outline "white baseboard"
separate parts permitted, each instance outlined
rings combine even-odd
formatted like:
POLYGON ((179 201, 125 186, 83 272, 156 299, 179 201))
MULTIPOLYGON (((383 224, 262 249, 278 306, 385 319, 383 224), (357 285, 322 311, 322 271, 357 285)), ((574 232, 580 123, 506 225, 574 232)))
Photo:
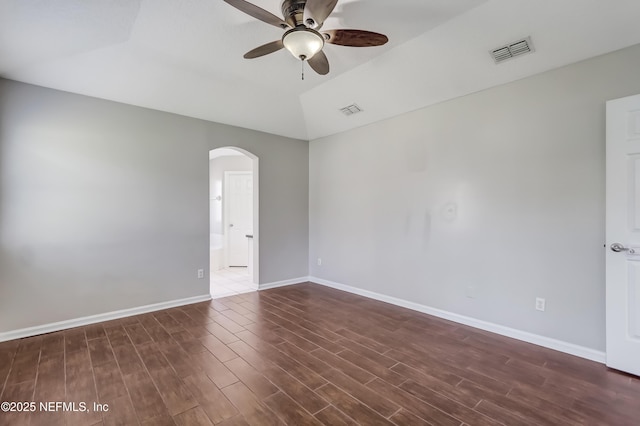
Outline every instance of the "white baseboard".
MULTIPOLYGON (((605 363, 607 355, 603 352, 566 342, 488 322, 382 294, 314 277, 301 277, 298 278, 263 284, 259 284, 259 290, 264 290, 292 285, 307 282, 311 282, 395 305, 494 333, 598 362, 605 363)), ((211 300, 210 294, 175 300, 73 319, 0 333, 0 342, 42 334, 145 313, 211 300)))
POLYGON ((301 277, 292 279, 269 283, 260 284, 258 290, 264 290, 281 287, 308 282, 310 278, 307 276, 301 277))
POLYGON ((351 293, 392 304, 476 328, 548 348, 583 358, 601 363, 606 363, 606 354, 603 352, 566 342, 527 332, 442 310, 424 305, 342 284, 315 277, 308 277, 308 281, 351 293))
POLYGON ((203 295, 153 304, 110 312, 73 319, 26 328, 0 333, 0 342, 43 334, 66 329, 117 319, 180 306, 192 304, 211 300, 211 294, 203 295))

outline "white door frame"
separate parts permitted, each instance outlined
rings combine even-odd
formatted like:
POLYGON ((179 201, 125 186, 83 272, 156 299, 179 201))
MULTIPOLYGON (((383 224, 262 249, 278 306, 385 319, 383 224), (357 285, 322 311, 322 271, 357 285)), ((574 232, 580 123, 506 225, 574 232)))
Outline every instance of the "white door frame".
POLYGON ((244 149, 232 146, 225 146, 211 149, 211 152, 221 148, 234 150, 243 154, 252 160, 253 186, 253 257, 252 280, 257 287, 259 284, 259 249, 260 245, 259 230, 259 157, 244 149))

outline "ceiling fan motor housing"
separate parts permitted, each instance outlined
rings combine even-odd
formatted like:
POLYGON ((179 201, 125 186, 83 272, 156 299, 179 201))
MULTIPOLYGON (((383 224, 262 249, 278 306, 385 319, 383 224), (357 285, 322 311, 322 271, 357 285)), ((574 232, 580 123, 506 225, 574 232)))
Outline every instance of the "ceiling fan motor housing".
POLYGON ((283 0, 281 8, 283 16, 287 22, 294 21, 296 26, 305 24, 303 22, 304 8, 307 0, 283 0))

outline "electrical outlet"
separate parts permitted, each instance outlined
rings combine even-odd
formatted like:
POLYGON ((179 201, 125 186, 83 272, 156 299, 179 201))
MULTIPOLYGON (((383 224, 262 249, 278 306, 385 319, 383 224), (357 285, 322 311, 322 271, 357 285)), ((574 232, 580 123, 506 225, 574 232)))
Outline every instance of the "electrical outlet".
POLYGON ((537 297, 535 303, 535 309, 539 311, 545 311, 546 305, 546 300, 543 298, 537 297))
POLYGON ((197 271, 197 275, 198 279, 203 279, 204 277, 204 269, 198 269, 197 271))

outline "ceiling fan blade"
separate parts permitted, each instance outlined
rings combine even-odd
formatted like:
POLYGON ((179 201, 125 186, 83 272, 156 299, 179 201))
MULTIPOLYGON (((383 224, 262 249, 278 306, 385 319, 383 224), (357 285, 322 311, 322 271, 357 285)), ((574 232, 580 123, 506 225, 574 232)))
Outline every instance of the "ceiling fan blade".
POLYGON ((344 46, 361 47, 367 47, 383 45, 388 42, 388 38, 385 35, 373 32, 361 30, 345 29, 332 30, 322 31, 327 43, 344 46))
POLYGON ((257 19, 269 24, 276 26, 280 28, 285 28, 290 26, 280 18, 265 10, 255 5, 244 0, 223 0, 227 3, 241 11, 257 19))
POLYGON ((327 58, 323 51, 319 51, 319 52, 315 54, 312 58, 307 61, 312 69, 321 75, 326 75, 329 71, 329 63, 327 58))
POLYGON ((281 40, 278 40, 262 45, 244 54, 244 59, 251 59, 263 56, 277 51, 283 48, 284 46, 281 40))
POLYGON ((334 9, 338 0, 307 0, 307 1, 304 7, 304 22, 312 28, 320 28, 324 22, 334 9))

